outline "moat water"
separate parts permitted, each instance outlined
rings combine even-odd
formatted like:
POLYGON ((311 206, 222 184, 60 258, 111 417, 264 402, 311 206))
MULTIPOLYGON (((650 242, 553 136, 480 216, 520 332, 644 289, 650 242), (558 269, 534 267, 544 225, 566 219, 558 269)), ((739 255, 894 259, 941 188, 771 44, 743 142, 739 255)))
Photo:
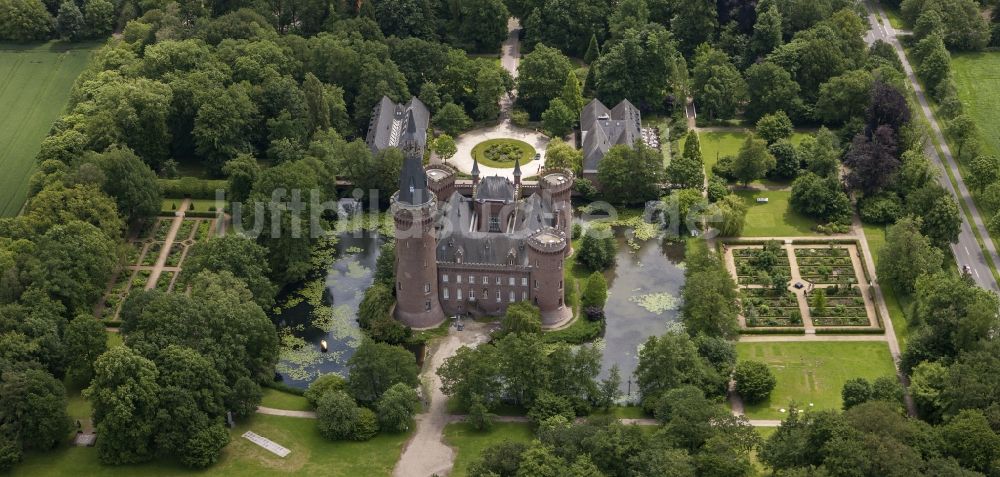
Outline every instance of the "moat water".
POLYGON ((372 284, 375 265, 384 239, 376 234, 345 233, 340 236, 335 246, 336 254, 325 276, 305 286, 302 291, 291 292, 296 296, 279 297, 279 304, 292 298, 294 305, 271 317, 278 324, 282 339, 282 352, 276 372, 283 383, 295 387, 304 388, 321 374, 332 373, 347 375, 347 362, 360 344, 363 337, 356 320, 358 308, 365 290, 372 284), (324 354, 320 348, 322 340, 327 341, 328 349, 324 354))
MULTIPOLYGON (((330 373, 347 374, 347 363, 364 336, 356 323, 357 311, 365 290, 373 283, 373 272, 384 238, 374 234, 359 236, 344 234, 336 243, 336 253, 325 277, 306 286, 303 290, 279 298, 279 302, 292 304, 272 316, 281 331, 283 347, 277 373, 283 383, 295 387, 304 388, 320 374, 330 373), (320 351, 320 344, 324 339, 328 345, 327 353, 320 351)), ((679 292, 684 280, 684 244, 673 244, 654 239, 632 245, 619 236, 616 265, 605 273, 609 286, 609 295, 606 307, 606 329, 603 337, 596 345, 603 347, 602 377, 606 376, 613 365, 618 365, 622 378, 622 391, 636 393, 637 387, 633 374, 637 365, 639 348, 651 336, 663 334, 676 320, 679 292)))
POLYGON ((609 294, 605 309, 606 327, 603 339, 603 356, 601 377, 606 377, 612 366, 617 365, 621 374, 623 391, 635 397, 638 387, 633 374, 638 364, 638 354, 643 344, 649 337, 663 334, 677 321, 680 289, 684 282, 684 245, 654 239, 632 245, 619 236, 616 264, 605 273, 609 288, 609 294))

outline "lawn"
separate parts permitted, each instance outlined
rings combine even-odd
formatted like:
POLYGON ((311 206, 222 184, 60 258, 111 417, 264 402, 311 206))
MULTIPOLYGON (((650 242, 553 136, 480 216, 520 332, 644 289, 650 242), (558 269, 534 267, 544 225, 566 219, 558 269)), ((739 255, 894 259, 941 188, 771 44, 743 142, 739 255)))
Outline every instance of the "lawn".
MULTIPOLYGON (((713 167, 721 157, 737 155, 749 132, 730 132, 710 131, 700 133, 699 137, 701 144, 703 158, 706 172, 710 173, 713 167)), ((806 137, 811 134, 808 132, 795 132, 790 139, 793 144, 798 145, 806 137)), ((683 152, 686 136, 680 139, 678 151, 683 152)))
POLYGON ((753 419, 782 419, 788 415, 779 411, 794 402, 802 409, 820 410, 842 408, 841 387, 849 379, 861 376, 870 380, 883 376, 895 376, 894 366, 887 344, 883 342, 740 342, 735 345, 740 360, 757 360, 767 363, 777 378, 777 385, 767 402, 745 406, 746 414, 753 419))
POLYGON ((409 434, 380 435, 367 442, 328 441, 318 434, 315 420, 261 415, 256 415, 249 422, 241 424, 231 431, 231 442, 223 452, 219 462, 207 471, 192 471, 165 460, 139 465, 112 467, 100 465, 95 448, 61 447, 53 452, 28 454, 24 462, 15 467, 12 476, 52 476, 75 475, 98 477, 109 477, 141 475, 153 477, 187 475, 239 476, 243 477, 289 475, 360 476, 390 476, 409 434), (285 459, 276 456, 241 437, 248 430, 270 439, 292 451, 285 459))
MULTIPOLYGON (((213 208, 218 209, 220 205, 215 199, 191 199, 190 203, 191 207, 187 211, 204 212, 209 212, 213 208)), ((179 209, 181 204, 184 199, 176 198, 171 199, 169 198, 163 200, 161 204, 161 211, 169 213, 175 212, 179 209)))
POLYGON ((899 8, 888 5, 881 3, 886 16, 887 17, 892 28, 899 30, 906 29, 905 23, 900 15, 899 8))
POLYGON ((964 111, 977 121, 986 154, 1000 154, 1000 118, 995 114, 1000 108, 1000 52, 983 52, 981 53, 961 53, 952 55, 951 68, 964 111))
POLYGON ((525 142, 513 139, 492 139, 482 142, 473 147, 472 154, 475 159, 481 164, 486 166, 498 168, 513 168, 515 165, 515 158, 520 159, 520 164, 524 166, 533 160, 536 152, 532 146, 525 142), (492 146, 505 147, 514 155, 506 155, 510 160, 499 160, 490 157, 491 149, 492 146))
POLYGON ((456 450, 456 458, 451 477, 463 477, 467 475, 468 466, 477 459, 485 448, 507 441, 522 442, 530 442, 534 437, 529 423, 496 423, 491 431, 483 432, 475 430, 469 423, 454 423, 447 426, 444 431, 444 441, 456 450))
POLYGON ((816 235, 811 228, 817 225, 816 221, 792 210, 789 203, 791 193, 787 191, 750 191, 742 190, 734 193, 742 198, 748 206, 748 210, 742 235, 744 237, 766 237, 770 236, 779 237, 804 236, 816 235), (757 197, 767 197, 768 203, 756 203, 757 197))
MULTIPOLYGON (((880 283, 883 296, 892 321, 896 337, 902 349, 904 349, 908 336, 908 321, 904 310, 908 308, 912 301, 912 297, 898 294, 887 284, 880 283)), ((880 250, 885 244, 885 228, 877 225, 864 225, 863 230, 874 260, 877 267, 880 250)))
POLYGON ((290 393, 266 387, 263 391, 263 396, 261 406, 279 409, 301 411, 310 411, 312 408, 304 397, 290 393))
POLYGON ((123 339, 121 333, 117 332, 112 332, 108 331, 107 334, 107 340, 106 342, 109 349, 119 346, 123 344, 123 339))
POLYGON ((0 216, 13 216, 19 212, 26 198, 29 178, 35 170, 35 160, 43 140, 47 135, 53 123, 64 109, 74 81, 87 64, 92 45, 68 46, 53 42, 27 45, 0 44, 0 111, 4 112, 0 117, 0 210, 0 216))

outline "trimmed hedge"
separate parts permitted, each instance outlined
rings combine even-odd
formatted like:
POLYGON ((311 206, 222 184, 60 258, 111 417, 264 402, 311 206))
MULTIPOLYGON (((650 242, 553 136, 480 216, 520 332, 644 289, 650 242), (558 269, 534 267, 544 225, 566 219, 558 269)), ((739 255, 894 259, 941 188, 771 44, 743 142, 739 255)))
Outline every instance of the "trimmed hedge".
POLYGON ((865 328, 845 328, 839 327, 835 328, 831 327, 825 328, 815 328, 815 334, 833 335, 840 334, 856 334, 875 335, 884 334, 884 329, 867 327, 865 328))
POLYGON ((199 179, 191 177, 184 177, 180 179, 159 179, 158 182, 160 184, 164 197, 180 197, 198 199, 216 199, 216 190, 227 190, 227 180, 219 180, 199 179))
POLYGON ((775 334, 780 335, 784 334, 791 335, 805 335, 805 328, 745 328, 740 330, 740 334, 753 335, 768 335, 775 334))

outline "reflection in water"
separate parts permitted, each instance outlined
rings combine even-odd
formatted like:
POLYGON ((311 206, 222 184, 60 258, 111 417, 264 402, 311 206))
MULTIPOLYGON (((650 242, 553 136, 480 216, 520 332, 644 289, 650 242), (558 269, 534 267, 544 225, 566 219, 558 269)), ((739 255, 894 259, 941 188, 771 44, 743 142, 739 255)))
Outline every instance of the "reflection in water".
MULTIPOLYGON (((356 323, 357 310, 365 290, 372 284, 375 265, 383 240, 375 234, 357 238, 345 233, 336 244, 336 257, 325 278, 306 285, 289 296, 280 297, 278 302, 291 304, 284 311, 273 316, 282 333, 282 353, 277 369, 284 383, 303 389, 321 373, 346 374, 346 363, 360 343, 363 334, 356 323), (328 341, 329 353, 320 352, 320 340, 328 341)), ((663 334, 677 319, 678 298, 684 279, 684 246, 653 240, 640 242, 637 249, 631 248, 621 236, 618 240, 616 265, 605 274, 610 288, 606 311, 607 324, 603 339, 602 377, 606 376, 612 365, 618 364, 622 378, 622 390, 636 393, 638 387, 633 376, 637 363, 638 350, 648 337, 663 334)))
POLYGON ((287 303, 283 311, 274 315, 273 320, 278 324, 282 342, 282 349, 277 371, 284 383, 296 387, 304 388, 320 374, 337 373, 346 376, 348 360, 360 344, 363 335, 356 321, 358 307, 365 291, 373 282, 373 273, 382 242, 380 237, 374 234, 355 237, 352 232, 341 235, 336 245, 336 257, 326 275, 279 299, 279 303, 287 303), (326 339, 330 350, 326 353, 320 352, 320 341, 326 339))
POLYGON ((623 391, 636 394, 638 388, 633 375, 638 363, 638 350, 648 337, 663 334, 670 325, 678 321, 677 310, 681 287, 684 281, 684 245, 652 240, 640 242, 637 250, 632 248, 619 236, 616 265, 605 274, 609 284, 609 297, 605 308, 606 328, 604 335, 604 352, 601 376, 606 376, 612 366, 617 364, 621 373, 623 391))

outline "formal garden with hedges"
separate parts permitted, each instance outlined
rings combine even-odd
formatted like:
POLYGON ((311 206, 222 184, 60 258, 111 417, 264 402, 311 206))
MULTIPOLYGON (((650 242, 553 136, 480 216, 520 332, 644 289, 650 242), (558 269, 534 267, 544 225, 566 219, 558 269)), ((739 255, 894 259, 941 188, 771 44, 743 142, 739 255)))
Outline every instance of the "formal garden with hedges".
POLYGON ((740 291, 740 301, 742 312, 745 318, 747 327, 802 327, 802 317, 798 307, 797 298, 794 293, 784 289, 756 288, 745 288, 740 291))
POLYGON ((852 284, 857 283, 857 278, 849 252, 846 248, 830 246, 822 248, 794 248, 800 274, 803 279, 815 284, 852 284))
POLYGON ((859 288, 852 286, 843 286, 835 285, 831 287, 815 289, 807 295, 812 320, 815 326, 865 326, 869 324, 869 320, 864 299, 859 288))
POLYGON ((770 241, 758 248, 733 248, 732 253, 734 258, 739 285, 760 285, 769 286, 776 281, 782 281, 787 282, 791 275, 789 261, 784 247, 780 242, 770 241))

